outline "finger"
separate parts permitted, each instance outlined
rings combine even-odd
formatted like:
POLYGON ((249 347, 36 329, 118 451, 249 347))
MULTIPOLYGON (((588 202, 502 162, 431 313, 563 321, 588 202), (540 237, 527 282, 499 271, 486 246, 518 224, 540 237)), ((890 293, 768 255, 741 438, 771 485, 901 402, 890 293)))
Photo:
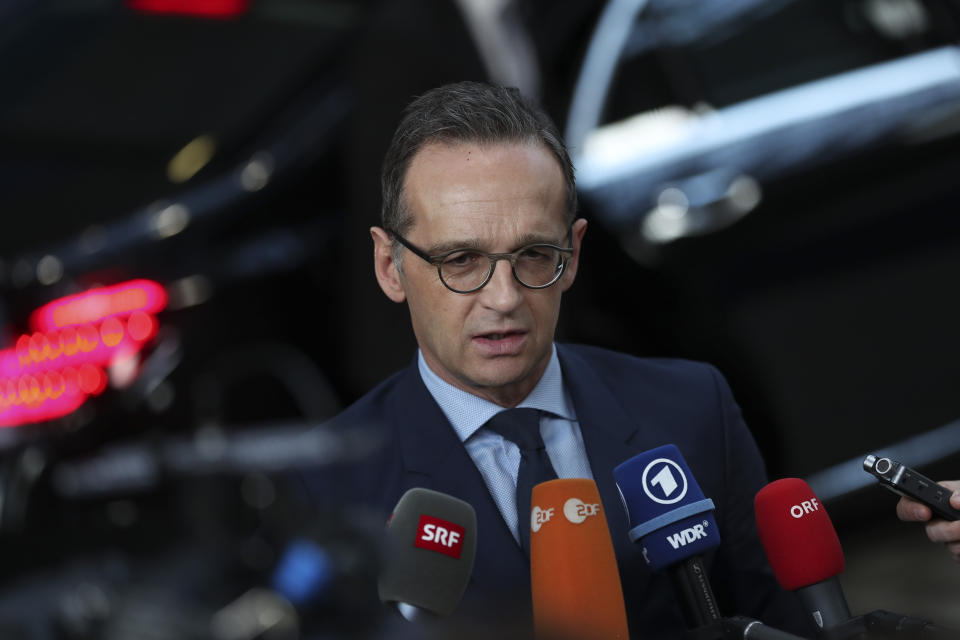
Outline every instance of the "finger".
POLYGON ((897 504, 896 510, 898 518, 904 521, 927 521, 931 519, 932 513, 928 507, 908 498, 902 497, 897 504))
POLYGON ((956 492, 956 491, 960 490, 960 480, 949 480, 945 481, 942 481, 938 483, 948 488, 956 492))
POLYGON ((960 542, 960 521, 949 522, 939 519, 934 519, 926 525, 926 532, 929 539, 934 542, 949 544, 960 542))
POLYGON ((960 542, 953 542, 946 545, 954 560, 960 562, 960 542))

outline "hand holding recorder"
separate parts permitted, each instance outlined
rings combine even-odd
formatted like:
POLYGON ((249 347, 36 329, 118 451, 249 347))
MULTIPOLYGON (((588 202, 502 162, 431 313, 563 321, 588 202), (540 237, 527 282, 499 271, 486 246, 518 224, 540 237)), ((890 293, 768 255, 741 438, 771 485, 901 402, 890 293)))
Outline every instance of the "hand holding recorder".
POLYGON ((868 455, 863 462, 864 470, 877 478, 880 484, 901 496, 896 508, 898 517, 904 521, 927 522, 926 531, 928 537, 931 541, 944 544, 955 559, 960 562, 960 481, 956 480, 937 483, 908 467, 888 458, 868 455))
MULTIPOLYGON (((904 521, 914 521, 929 522, 926 526, 926 532, 929 539, 934 542, 943 543, 956 561, 960 562, 960 521, 949 521, 933 517, 930 508, 923 504, 907 497, 901 497, 897 505, 897 516, 904 521)), ((951 491, 950 504, 953 508, 960 510, 960 480, 939 482, 939 484, 951 491)))

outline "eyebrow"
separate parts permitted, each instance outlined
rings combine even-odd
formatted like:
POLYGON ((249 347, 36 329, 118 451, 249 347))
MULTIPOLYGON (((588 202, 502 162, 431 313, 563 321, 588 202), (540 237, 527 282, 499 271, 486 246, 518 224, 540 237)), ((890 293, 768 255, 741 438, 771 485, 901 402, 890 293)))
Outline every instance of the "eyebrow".
POLYGON ((479 242, 475 240, 465 240, 463 241, 448 241, 432 245, 426 251, 429 255, 434 256, 460 249, 478 251, 483 251, 479 242))
MULTIPOLYGON (((432 256, 440 255, 455 250, 469 250, 487 253, 480 242, 475 240, 448 241, 432 245, 425 252, 432 256)), ((519 238, 511 251, 515 251, 521 248, 535 244, 549 244, 557 246, 562 246, 562 239, 558 241, 550 237, 541 234, 533 233, 526 233, 519 238)))

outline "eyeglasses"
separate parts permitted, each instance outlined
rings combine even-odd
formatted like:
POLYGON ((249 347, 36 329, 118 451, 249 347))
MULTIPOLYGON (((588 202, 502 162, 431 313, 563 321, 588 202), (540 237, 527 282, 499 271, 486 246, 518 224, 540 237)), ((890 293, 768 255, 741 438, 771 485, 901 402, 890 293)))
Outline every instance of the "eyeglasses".
POLYGON ((471 249, 456 249, 433 257, 413 245, 395 231, 388 230, 402 245, 427 262, 436 266, 441 282, 451 291, 464 294, 479 290, 488 283, 499 260, 509 260, 514 278, 522 285, 531 289, 541 289, 551 286, 563 275, 568 259, 572 256, 573 248, 566 248, 544 243, 533 244, 522 247, 511 253, 489 253, 471 249))

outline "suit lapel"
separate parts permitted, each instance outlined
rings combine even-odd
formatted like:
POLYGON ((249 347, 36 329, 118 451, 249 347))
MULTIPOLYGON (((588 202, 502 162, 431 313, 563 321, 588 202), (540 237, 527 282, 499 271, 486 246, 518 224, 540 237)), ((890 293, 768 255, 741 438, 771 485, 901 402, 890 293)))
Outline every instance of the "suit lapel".
POLYGON ((472 581, 479 583, 494 583, 504 579, 504 574, 515 580, 519 576, 528 581, 528 561, 521 551, 492 498, 481 475, 444 414, 424 384, 415 360, 398 386, 393 414, 404 468, 401 492, 416 486, 430 488, 465 500, 475 508, 478 523, 477 556, 472 581))
POLYGON ((642 433, 636 419, 629 416, 623 408, 621 403, 601 381, 594 368, 581 356, 562 345, 558 345, 558 354, 563 370, 564 382, 571 396, 583 437, 591 469, 600 494, 615 550, 619 557, 634 556, 637 552, 636 546, 628 541, 628 522, 620 494, 613 477, 613 468, 631 457, 644 450, 642 433))

